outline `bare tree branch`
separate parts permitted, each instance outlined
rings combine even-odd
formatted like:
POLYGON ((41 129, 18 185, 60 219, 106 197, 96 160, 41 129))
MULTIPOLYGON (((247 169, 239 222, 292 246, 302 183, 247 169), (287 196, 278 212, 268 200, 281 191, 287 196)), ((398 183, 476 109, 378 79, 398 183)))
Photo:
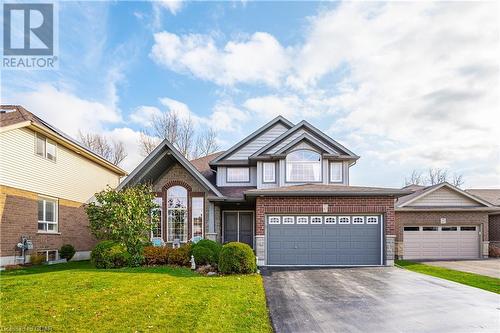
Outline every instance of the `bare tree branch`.
POLYGON ((145 157, 147 156, 156 148, 160 141, 158 137, 150 136, 147 132, 143 130, 140 134, 139 142, 140 150, 141 155, 145 157))
POLYGON ((119 141, 114 141, 110 142, 104 135, 96 133, 85 133, 80 130, 78 133, 78 136, 81 143, 90 150, 116 165, 119 165, 128 155, 125 149, 123 142, 119 141))
POLYGON ((206 156, 217 151, 220 148, 216 140, 217 133, 212 129, 208 129, 201 133, 198 137, 193 152, 193 157, 196 158, 206 156))
POLYGON ((412 185, 423 185, 424 183, 422 175, 422 172, 418 171, 414 169, 411 174, 410 177, 405 177, 405 186, 412 185))
POLYGON ((192 120, 190 117, 180 122, 180 126, 178 127, 177 140, 174 144, 178 149, 186 158, 190 158, 192 154, 192 150, 194 134, 194 130, 192 120))
MULTIPOLYGON (((424 179, 421 172, 414 169, 409 177, 405 177, 405 185, 415 184, 418 185, 433 185, 445 182, 450 182, 449 172, 445 169, 435 168, 429 168, 427 171, 427 175, 424 179)), ((458 187, 462 186, 464 183, 464 178, 462 174, 454 173, 451 180, 451 184, 458 187)))

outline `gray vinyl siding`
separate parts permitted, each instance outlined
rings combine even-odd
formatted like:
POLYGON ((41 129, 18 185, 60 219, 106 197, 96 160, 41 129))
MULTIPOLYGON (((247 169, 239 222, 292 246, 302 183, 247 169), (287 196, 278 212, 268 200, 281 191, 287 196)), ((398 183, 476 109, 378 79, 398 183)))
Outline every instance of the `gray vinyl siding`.
MULTIPOLYGON (((226 173, 227 167, 223 166, 218 166, 217 169, 217 186, 221 187, 228 186, 257 186, 257 169, 255 166, 249 167, 250 169, 250 181, 248 182, 227 182, 227 178, 226 173)), ((244 166, 237 166, 240 167, 246 167, 244 166)))
POLYGON ((482 206, 479 203, 455 191, 445 187, 443 187, 438 189, 407 205, 408 207, 413 206, 442 206, 446 207, 453 206, 482 206))
POLYGON ((257 187, 258 189, 265 188, 271 188, 278 187, 280 176, 281 174, 279 170, 279 163, 277 160, 275 163, 275 173, 276 171, 275 178, 275 182, 273 183, 264 183, 263 180, 263 162, 259 161, 257 163, 257 187))
POLYGON ((313 133, 304 129, 299 129, 281 142, 275 146, 270 149, 267 153, 270 154, 276 153, 278 151, 296 139, 300 136, 305 133, 310 135, 330 148, 332 152, 340 153, 329 144, 322 139, 319 138, 313 133))
POLYGON ((251 155, 282 134, 288 130, 283 124, 279 123, 277 124, 261 134, 242 147, 226 158, 226 160, 242 160, 246 159, 251 155))

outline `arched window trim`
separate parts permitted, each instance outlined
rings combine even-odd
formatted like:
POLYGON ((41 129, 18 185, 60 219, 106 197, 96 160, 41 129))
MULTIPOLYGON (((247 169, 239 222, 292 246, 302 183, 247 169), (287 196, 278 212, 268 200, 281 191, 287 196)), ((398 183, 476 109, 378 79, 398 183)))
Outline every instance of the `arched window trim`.
POLYGON ((285 181, 289 183, 319 182, 322 182, 322 158, 321 154, 313 150, 309 149, 298 149, 292 151, 288 153, 285 159, 285 181), (295 154, 299 152, 307 152, 314 153, 318 158, 318 160, 307 159, 297 160, 291 160, 290 158, 292 154, 295 154))

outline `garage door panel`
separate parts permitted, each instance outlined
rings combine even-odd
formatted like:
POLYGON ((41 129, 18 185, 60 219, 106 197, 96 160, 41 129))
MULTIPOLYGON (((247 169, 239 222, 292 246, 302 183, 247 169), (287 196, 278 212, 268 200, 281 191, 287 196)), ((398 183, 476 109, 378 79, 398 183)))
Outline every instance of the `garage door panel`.
POLYGON ((404 231, 403 235, 404 253, 403 257, 406 259, 470 259, 479 258, 479 228, 475 231, 460 231, 460 227, 455 231, 444 231, 440 230, 434 231, 404 231))
POLYGON ((276 224, 267 224, 268 265, 381 265, 381 238, 380 229, 383 224, 371 225, 364 224, 354 225, 323 224, 292 225, 276 224))

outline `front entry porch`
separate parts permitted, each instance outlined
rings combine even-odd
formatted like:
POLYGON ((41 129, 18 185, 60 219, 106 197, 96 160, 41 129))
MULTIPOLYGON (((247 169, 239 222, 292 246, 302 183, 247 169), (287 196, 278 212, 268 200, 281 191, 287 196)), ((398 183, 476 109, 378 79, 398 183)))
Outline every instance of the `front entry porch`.
POLYGON ((245 243, 255 249, 254 239, 255 231, 255 212, 252 210, 222 210, 222 243, 233 242, 240 242, 245 243))

